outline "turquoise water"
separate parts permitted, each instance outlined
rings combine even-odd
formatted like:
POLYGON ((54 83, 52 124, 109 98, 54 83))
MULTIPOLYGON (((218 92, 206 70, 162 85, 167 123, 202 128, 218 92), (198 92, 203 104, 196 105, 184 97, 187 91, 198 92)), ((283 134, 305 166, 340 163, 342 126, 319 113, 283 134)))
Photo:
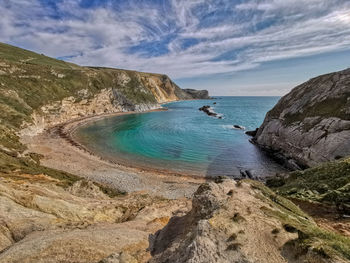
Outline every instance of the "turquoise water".
POLYGON ((240 176, 240 170, 249 170, 256 176, 263 176, 267 174, 273 174, 282 170, 280 166, 270 159, 258 148, 249 142, 249 137, 241 130, 231 129, 234 124, 243 126, 248 130, 253 130, 261 124, 267 111, 277 103, 279 97, 219 97, 214 100, 202 100, 175 102, 163 105, 168 111, 134 114, 111 117, 93 122, 79 128, 74 136, 90 150, 103 157, 118 163, 144 168, 151 168, 159 170, 167 170, 175 173, 205 176, 215 176, 219 175, 240 176), (197 109, 204 105, 211 105, 216 112, 222 115, 222 119, 207 116, 204 112, 197 109))

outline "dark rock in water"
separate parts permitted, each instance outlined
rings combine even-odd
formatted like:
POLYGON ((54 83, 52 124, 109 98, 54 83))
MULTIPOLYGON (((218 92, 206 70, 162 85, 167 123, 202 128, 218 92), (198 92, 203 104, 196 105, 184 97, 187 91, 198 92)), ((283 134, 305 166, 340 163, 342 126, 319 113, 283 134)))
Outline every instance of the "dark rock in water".
POLYGON ((194 99, 210 99, 209 94, 207 90, 203 90, 187 89, 181 89, 188 94, 194 99))
POLYGON ((211 112, 211 107, 208 105, 204 105, 206 106, 201 106, 203 107, 199 108, 199 111, 201 111, 205 112, 208 116, 212 116, 216 117, 217 115, 217 113, 216 113, 212 111, 211 112))
POLYGON ((216 102, 215 102, 212 104, 216 104, 216 102))
POLYGON ((209 105, 205 105, 201 107, 200 106, 199 111, 204 111, 210 108, 210 106, 209 105))
POLYGON ((247 176, 245 172, 245 171, 240 170, 240 174, 242 178, 246 178, 247 176))
POLYGON ((199 111, 203 111, 204 112, 209 116, 215 117, 219 119, 222 119, 222 116, 219 114, 213 111, 211 107, 208 105, 206 105, 201 107, 200 106, 199 111))
POLYGON ((248 178, 253 179, 253 177, 252 173, 248 170, 245 171, 248 177, 248 178))
POLYGON ((258 128, 254 129, 256 130, 250 131, 246 131, 245 134, 249 135, 247 136, 252 136, 253 137, 257 134, 258 130, 258 128))
POLYGON ((245 128, 245 127, 238 125, 233 125, 233 128, 236 129, 244 130, 245 128))

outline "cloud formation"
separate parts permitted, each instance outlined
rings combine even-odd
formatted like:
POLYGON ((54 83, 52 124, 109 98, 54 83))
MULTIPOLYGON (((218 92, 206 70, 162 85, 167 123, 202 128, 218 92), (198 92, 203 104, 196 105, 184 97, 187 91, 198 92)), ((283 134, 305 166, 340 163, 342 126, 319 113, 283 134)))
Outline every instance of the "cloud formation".
POLYGON ((0 0, 0 41, 16 45, 55 57, 83 65, 93 65, 123 68, 151 72, 165 73, 174 78, 187 78, 217 74, 231 74, 238 71, 259 67, 262 63, 350 49, 350 1, 344 0, 174 0, 148 1, 144 0, 124 1, 102 0, 98 1, 74 0, 0 0))

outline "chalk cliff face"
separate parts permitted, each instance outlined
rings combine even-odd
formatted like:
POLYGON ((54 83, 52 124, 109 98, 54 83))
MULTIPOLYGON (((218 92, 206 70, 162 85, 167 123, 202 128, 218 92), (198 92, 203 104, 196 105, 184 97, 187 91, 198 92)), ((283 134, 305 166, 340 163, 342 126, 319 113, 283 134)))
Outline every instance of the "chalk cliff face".
POLYGON ((288 94, 282 98, 272 110, 268 112, 263 123, 259 129, 254 139, 259 145, 276 153, 286 159, 287 164, 293 167, 297 167, 296 163, 302 166, 314 166, 319 163, 332 160, 350 155, 350 69, 325 75, 314 78, 296 87, 288 94))

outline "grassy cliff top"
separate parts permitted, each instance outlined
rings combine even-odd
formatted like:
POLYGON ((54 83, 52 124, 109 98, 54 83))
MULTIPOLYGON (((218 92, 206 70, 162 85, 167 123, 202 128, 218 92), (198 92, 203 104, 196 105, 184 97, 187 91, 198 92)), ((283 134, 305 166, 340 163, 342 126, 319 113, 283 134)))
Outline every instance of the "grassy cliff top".
POLYGON ((54 67, 57 68, 68 69, 81 68, 74 64, 48 57, 42 54, 38 54, 34 52, 9 45, 4 43, 0 43, 0 60, 6 60, 10 62, 20 63, 54 67))
POLYGON ((271 187, 279 193, 286 197, 308 201, 323 203, 336 206, 343 212, 350 213, 350 157, 337 161, 325 163, 313 168, 310 168, 303 171, 297 171, 290 173, 288 177, 286 178, 279 177, 268 180, 267 185, 271 187))
POLYGON ((325 118, 336 117, 345 120, 350 120, 350 115, 348 114, 350 90, 349 88, 350 82, 350 68, 344 70, 323 75, 313 78, 306 82, 294 88, 286 95, 281 98, 274 108, 269 111, 266 119, 281 118, 286 126, 302 121, 306 118, 317 117, 325 118))

